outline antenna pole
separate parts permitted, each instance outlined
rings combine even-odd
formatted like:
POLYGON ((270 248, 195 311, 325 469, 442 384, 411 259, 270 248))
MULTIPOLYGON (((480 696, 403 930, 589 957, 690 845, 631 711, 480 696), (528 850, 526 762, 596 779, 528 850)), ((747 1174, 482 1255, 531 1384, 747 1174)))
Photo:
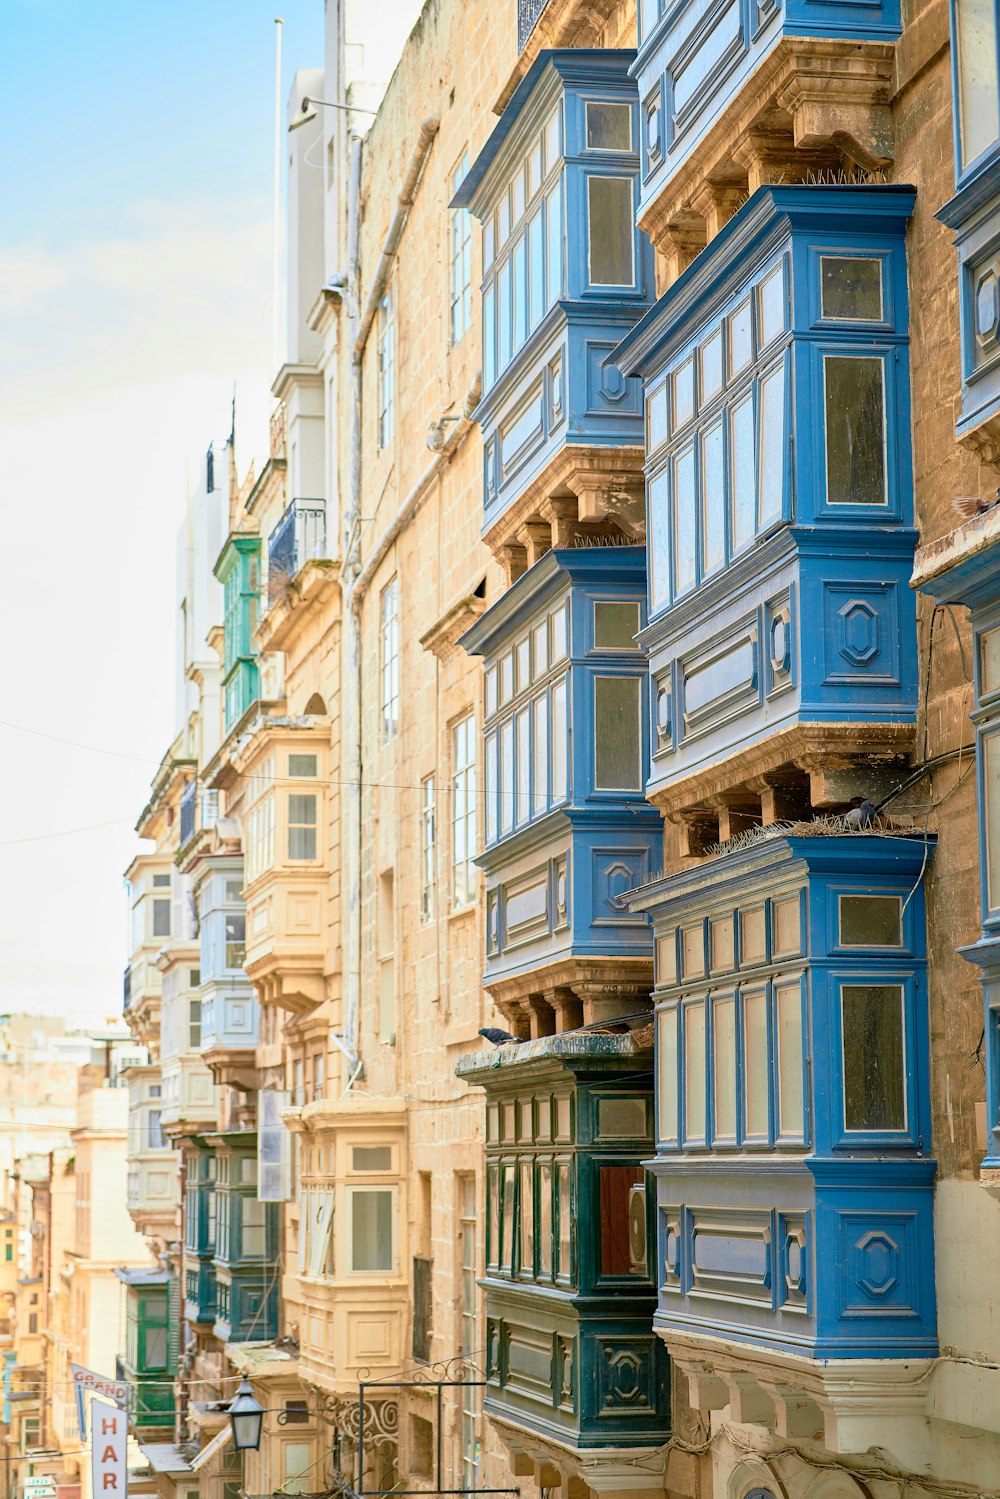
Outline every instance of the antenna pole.
POLYGON ((276 35, 275 66, 274 129, 273 196, 273 279, 272 374, 276 374, 281 360, 281 228, 280 205, 281 138, 281 76, 283 19, 279 17, 275 19, 276 35))

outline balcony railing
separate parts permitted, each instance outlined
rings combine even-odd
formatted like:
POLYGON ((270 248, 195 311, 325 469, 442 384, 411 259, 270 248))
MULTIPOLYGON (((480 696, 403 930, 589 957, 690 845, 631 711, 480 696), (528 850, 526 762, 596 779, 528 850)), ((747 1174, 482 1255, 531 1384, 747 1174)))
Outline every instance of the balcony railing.
POLYGON ((517 11, 518 38, 517 43, 519 53, 522 51, 542 11, 545 7, 546 0, 518 0, 517 11))
POLYGON ((131 999, 131 965, 127 965, 124 970, 123 981, 123 1010, 128 1010, 131 999))
POLYGON ((212 826, 218 820, 219 810, 218 791, 201 788, 196 781, 190 781, 186 787, 180 802, 180 828, 179 841, 182 849, 196 832, 212 826))
POLYGON ((326 512, 324 499, 293 499, 268 538, 268 579, 267 602, 269 609, 285 597, 289 582, 307 561, 326 556, 326 512))

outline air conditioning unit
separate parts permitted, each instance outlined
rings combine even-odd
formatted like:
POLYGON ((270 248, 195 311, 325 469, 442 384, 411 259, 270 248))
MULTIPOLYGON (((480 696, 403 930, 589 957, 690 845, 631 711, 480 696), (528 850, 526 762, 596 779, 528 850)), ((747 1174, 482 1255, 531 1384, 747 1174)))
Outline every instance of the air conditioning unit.
POLYGON ((628 1230, 630 1265, 630 1274, 648 1276, 647 1255, 647 1208, 646 1187, 643 1182, 632 1186, 629 1191, 628 1218, 628 1230))

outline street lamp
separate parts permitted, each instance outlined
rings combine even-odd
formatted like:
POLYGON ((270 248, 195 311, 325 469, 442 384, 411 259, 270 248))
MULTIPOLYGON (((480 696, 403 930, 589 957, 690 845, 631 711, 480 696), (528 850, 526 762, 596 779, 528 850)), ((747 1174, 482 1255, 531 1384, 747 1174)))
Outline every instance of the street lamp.
POLYGON ((248 1378, 244 1375, 234 1398, 228 1408, 228 1412, 233 1434, 233 1444, 236 1451, 258 1450, 260 1446, 264 1409, 256 1399, 248 1378))

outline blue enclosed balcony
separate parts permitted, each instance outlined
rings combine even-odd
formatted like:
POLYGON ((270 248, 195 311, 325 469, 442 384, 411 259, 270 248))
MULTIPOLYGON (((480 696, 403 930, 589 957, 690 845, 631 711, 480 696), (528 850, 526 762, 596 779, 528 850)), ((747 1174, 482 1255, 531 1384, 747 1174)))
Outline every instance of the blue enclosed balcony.
POLYGON ((859 788, 836 784, 832 758, 864 754, 870 766, 888 765, 911 749, 917 694, 915 606, 908 584, 914 550, 905 233, 915 194, 910 187, 793 187, 760 189, 623 342, 613 357, 626 375, 642 375, 646 392, 649 624, 640 638, 649 655, 653 720, 649 795, 667 814, 714 821, 707 841, 814 806, 848 803, 859 788))
POLYGON ((660 818, 641 795, 648 765, 646 666, 636 638, 644 621, 645 557, 636 547, 581 547, 551 551, 522 576, 462 639, 465 650, 484 657, 485 850, 478 861, 486 875, 486 986, 514 1025, 532 1035, 561 1030, 622 1008, 638 1009, 650 990, 652 949, 644 920, 620 911, 615 898, 648 878, 659 864, 660 818))
POLYGON ((581 524, 641 538, 642 388, 606 363, 606 355, 654 299, 651 246, 636 228, 639 124, 636 88, 627 75, 632 52, 580 50, 542 52, 526 74, 452 203, 469 208, 483 226, 483 397, 476 414, 484 433, 484 536, 514 577, 551 545, 566 545, 581 524))
POLYGON ((757 0, 752 6, 740 0, 677 5, 665 0, 639 0, 639 51, 630 70, 639 91, 642 151, 639 221, 674 274, 683 269, 697 249, 712 239, 742 199, 765 182, 798 181, 815 170, 884 167, 894 156, 891 102, 894 44, 901 32, 900 0, 757 0))
POLYGON ((936 1352, 929 1063, 925 924, 922 878, 931 849, 922 837, 793 833, 769 837, 630 894, 629 908, 650 913, 656 940, 656 1154, 659 1304, 654 1323, 667 1341, 710 1338, 816 1360, 928 1358, 936 1352))

